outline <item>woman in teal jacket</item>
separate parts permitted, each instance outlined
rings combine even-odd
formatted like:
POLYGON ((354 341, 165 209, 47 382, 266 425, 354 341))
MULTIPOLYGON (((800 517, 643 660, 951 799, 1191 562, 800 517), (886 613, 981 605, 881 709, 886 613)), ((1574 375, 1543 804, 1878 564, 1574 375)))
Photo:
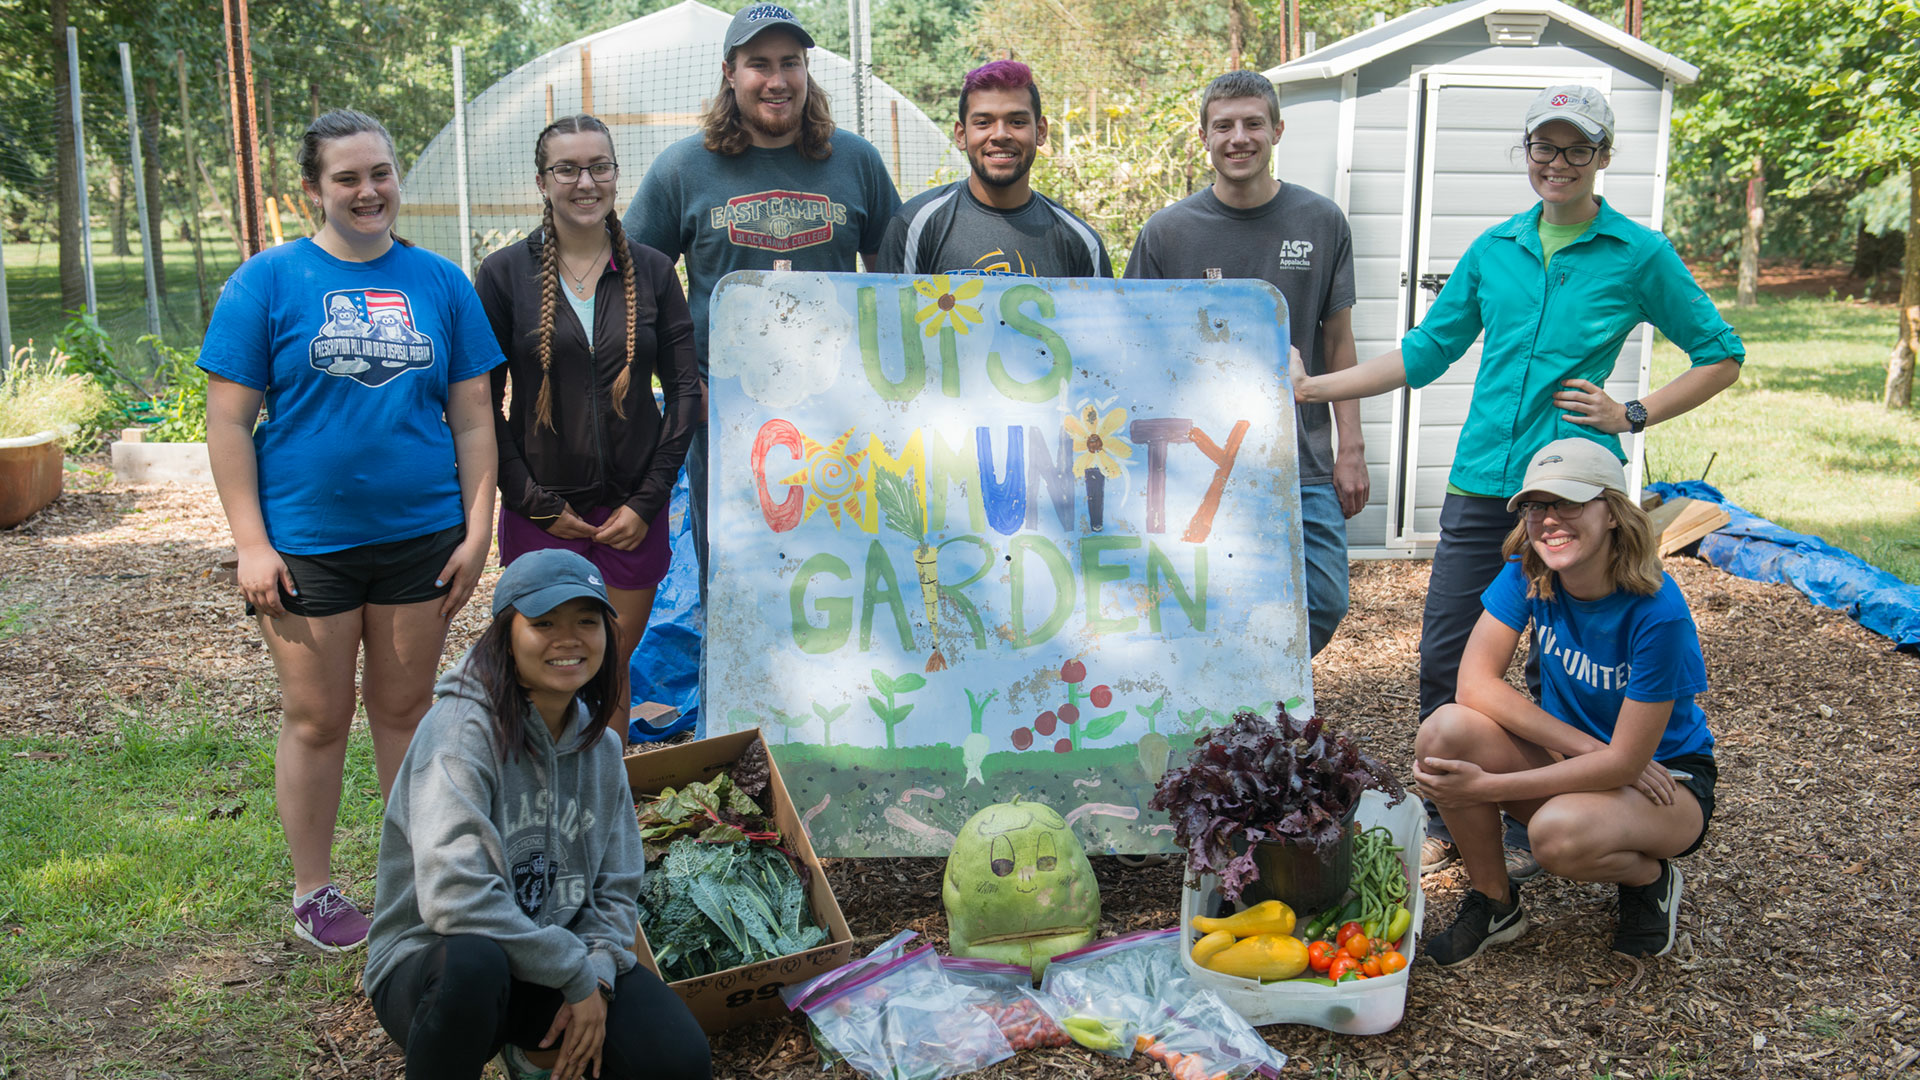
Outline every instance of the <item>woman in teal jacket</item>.
MULTIPOLYGON (((1541 199, 1536 206, 1486 231, 1468 248, 1420 325, 1407 333, 1398 349, 1351 368, 1311 377, 1296 363, 1291 374, 1295 397, 1303 404, 1346 400, 1432 383, 1484 333, 1481 360, 1443 504, 1422 627, 1420 719, 1453 700, 1461 655, 1481 609, 1480 594, 1502 569, 1501 544, 1516 522, 1507 507, 1534 452, 1560 437, 1590 438, 1624 460, 1618 436, 1674 418, 1702 404, 1737 380, 1745 348, 1661 233, 1632 222, 1594 193, 1599 173, 1610 164, 1615 119, 1603 95, 1592 87, 1565 85, 1543 89, 1527 111, 1523 143, 1530 185, 1541 199), (1640 401, 1617 402, 1602 388, 1626 338, 1643 322, 1650 322, 1691 358, 1691 368, 1640 401)), ((1437 870, 1457 857, 1443 822, 1432 812, 1422 871, 1437 870)), ((1530 855, 1510 855, 1511 875, 1521 881, 1539 871, 1530 855)), ((1511 845, 1524 849, 1524 832, 1509 832, 1511 845)))

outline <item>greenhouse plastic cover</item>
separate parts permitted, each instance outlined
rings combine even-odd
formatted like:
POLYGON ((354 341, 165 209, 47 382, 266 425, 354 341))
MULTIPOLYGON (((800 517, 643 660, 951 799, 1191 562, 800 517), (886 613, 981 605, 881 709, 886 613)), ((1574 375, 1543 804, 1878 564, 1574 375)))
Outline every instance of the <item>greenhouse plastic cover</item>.
POLYGON ((1846 612, 1863 626, 1891 639, 1899 651, 1920 651, 1920 586, 1909 585, 1854 555, 1831 546, 1819 538, 1787 530, 1728 501, 1717 489, 1702 481, 1648 484, 1648 489, 1666 498, 1683 496, 1718 504, 1731 515, 1732 520, 1700 541, 1700 554, 1717 567, 1750 580, 1790 583, 1818 605, 1846 612))

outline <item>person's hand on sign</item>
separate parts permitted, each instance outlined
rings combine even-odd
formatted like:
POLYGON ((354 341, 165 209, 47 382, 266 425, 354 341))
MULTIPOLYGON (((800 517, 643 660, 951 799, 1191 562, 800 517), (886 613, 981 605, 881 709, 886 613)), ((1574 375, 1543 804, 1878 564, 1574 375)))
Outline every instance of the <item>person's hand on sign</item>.
POLYGON ((1301 391, 1310 378, 1306 370, 1303 358, 1298 348, 1290 345, 1288 369, 1290 391, 1296 404, 1306 403, 1301 391))

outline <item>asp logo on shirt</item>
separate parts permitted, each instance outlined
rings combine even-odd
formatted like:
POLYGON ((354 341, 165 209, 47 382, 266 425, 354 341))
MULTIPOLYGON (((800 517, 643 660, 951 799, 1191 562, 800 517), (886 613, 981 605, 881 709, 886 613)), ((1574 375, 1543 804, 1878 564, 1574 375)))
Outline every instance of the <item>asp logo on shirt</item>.
POLYGON ((709 211, 711 228, 728 230, 730 241, 736 245, 783 252, 831 242, 835 225, 846 225, 847 210, 844 204, 834 202, 824 195, 783 190, 772 190, 735 197, 709 211))
POLYGON ((331 375, 349 378, 369 387, 379 387, 410 370, 433 367, 434 347, 431 339, 415 327, 410 300, 403 292, 378 288, 329 291, 321 301, 326 318, 309 347, 311 367, 331 375))
POLYGON ((1278 242, 1277 256, 1279 265, 1284 268, 1311 269, 1312 263, 1310 257, 1315 245, 1309 240, 1287 240, 1278 242))

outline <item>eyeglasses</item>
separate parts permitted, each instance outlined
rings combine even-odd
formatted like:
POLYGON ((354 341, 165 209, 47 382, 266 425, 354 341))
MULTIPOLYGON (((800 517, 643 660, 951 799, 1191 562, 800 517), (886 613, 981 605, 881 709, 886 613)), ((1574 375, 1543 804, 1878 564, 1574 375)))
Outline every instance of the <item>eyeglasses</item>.
POLYGON ((617 162, 604 161, 595 163, 584 168, 574 163, 566 162, 553 165, 544 170, 557 181, 563 184, 573 184, 578 182, 583 172, 589 174, 595 182, 606 182, 611 180, 617 175, 619 167, 617 162))
POLYGON ((1566 499, 1559 499, 1548 502, 1536 501, 1523 501, 1518 504, 1518 509, 1524 516, 1536 519, 1542 516, 1551 508, 1558 518, 1566 518, 1580 514, 1592 500, 1583 501, 1566 499))
POLYGON ((1569 166, 1580 167, 1590 164, 1602 148, 1589 144, 1577 144, 1561 148, 1549 142, 1536 140, 1527 142, 1526 147, 1528 155, 1533 162, 1544 164, 1551 164, 1557 156, 1564 156, 1569 166))

